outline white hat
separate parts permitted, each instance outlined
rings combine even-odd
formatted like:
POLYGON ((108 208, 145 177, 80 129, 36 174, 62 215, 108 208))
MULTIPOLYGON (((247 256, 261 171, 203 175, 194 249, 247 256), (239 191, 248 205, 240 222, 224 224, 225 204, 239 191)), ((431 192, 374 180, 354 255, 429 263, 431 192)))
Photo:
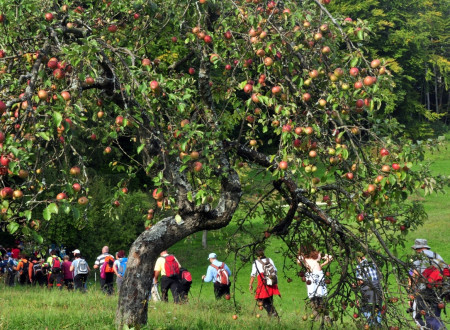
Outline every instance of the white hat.
POLYGON ((71 252, 75 255, 76 254, 80 254, 81 253, 79 249, 75 249, 75 250, 71 252))
POLYGON ((212 259, 217 259, 217 255, 214 253, 210 253, 207 260, 212 259))
POLYGON ((429 247, 426 239, 417 239, 416 238, 415 243, 412 247, 413 249, 417 249, 424 248, 430 249, 430 247, 429 247))

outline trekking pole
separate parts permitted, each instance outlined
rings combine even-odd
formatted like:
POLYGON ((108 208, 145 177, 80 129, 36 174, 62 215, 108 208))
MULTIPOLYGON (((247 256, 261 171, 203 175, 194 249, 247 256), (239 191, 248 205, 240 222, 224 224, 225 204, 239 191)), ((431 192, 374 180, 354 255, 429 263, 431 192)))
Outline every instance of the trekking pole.
POLYGON ((204 282, 203 278, 202 280, 201 287, 199 293, 197 301, 198 299, 198 302, 201 294, 201 293, 204 282))

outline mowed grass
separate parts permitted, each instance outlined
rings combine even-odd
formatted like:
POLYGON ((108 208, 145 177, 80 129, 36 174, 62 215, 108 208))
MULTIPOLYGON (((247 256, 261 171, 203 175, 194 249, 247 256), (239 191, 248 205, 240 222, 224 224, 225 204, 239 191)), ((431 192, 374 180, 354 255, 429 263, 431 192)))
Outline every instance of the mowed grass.
MULTIPOLYGON (((201 233, 196 234, 176 244, 171 250, 178 258, 184 267, 190 270, 194 279, 188 304, 179 305, 150 302, 148 324, 145 329, 296 329, 316 329, 319 325, 309 320, 303 321, 302 316, 310 314, 306 304, 306 287, 295 274, 297 269, 292 261, 284 259, 281 253, 282 243, 274 237, 269 240, 270 245, 267 249, 267 255, 273 259, 279 270, 281 298, 275 297, 275 305, 281 317, 279 321, 268 318, 265 311, 260 311, 255 303, 254 296, 248 292, 251 263, 245 264, 233 278, 233 292, 231 300, 214 301, 212 283, 201 283, 201 275, 205 274, 208 264, 207 257, 210 252, 216 252, 221 260, 227 262, 235 273, 241 262, 232 254, 226 255, 226 243, 228 235, 234 231, 232 227, 208 233, 208 249, 201 248, 201 233), (294 279, 291 283, 286 282, 287 277, 294 279), (239 315, 236 321, 232 318, 233 314, 239 315), (284 268, 284 264, 293 266, 284 268)), ((88 293, 84 294, 39 288, 7 287, 0 285, 0 329, 113 329, 118 296, 105 296, 92 281, 88 293)), ((415 197, 423 200, 429 217, 424 226, 415 231, 407 234, 407 246, 401 251, 402 255, 409 254, 415 238, 426 238, 434 250, 450 262, 450 250, 447 245, 450 235, 450 216, 449 187, 445 187, 446 194, 419 195, 415 197)), ((446 146, 439 152, 428 155, 428 159, 434 161, 432 168, 435 174, 450 175, 450 153, 448 149, 450 137, 448 134, 446 146)), ((348 308, 344 320, 333 324, 334 329, 355 329, 350 316, 357 310, 348 308)), ((450 316, 442 315, 445 321, 450 323, 450 316)))

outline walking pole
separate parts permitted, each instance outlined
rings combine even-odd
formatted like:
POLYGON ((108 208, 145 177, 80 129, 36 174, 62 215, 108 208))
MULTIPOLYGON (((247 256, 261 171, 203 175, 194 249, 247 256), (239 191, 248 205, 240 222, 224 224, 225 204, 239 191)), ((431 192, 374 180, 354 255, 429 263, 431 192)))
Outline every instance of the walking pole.
POLYGON ((198 299, 198 302, 201 294, 201 293, 204 282, 203 278, 202 280, 201 287, 199 293, 197 301, 198 299))

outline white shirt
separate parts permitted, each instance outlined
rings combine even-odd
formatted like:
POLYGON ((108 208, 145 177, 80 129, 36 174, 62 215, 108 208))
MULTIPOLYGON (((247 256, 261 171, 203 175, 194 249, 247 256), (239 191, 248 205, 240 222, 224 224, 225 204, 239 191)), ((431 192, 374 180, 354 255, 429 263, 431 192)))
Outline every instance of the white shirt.
POLYGON ((273 266, 275 271, 277 271, 277 270, 273 262, 270 258, 264 258, 260 260, 262 261, 262 263, 257 260, 254 261, 252 265, 251 277, 257 277, 258 274, 264 274, 263 263, 267 263, 267 259, 271 265, 273 266))

